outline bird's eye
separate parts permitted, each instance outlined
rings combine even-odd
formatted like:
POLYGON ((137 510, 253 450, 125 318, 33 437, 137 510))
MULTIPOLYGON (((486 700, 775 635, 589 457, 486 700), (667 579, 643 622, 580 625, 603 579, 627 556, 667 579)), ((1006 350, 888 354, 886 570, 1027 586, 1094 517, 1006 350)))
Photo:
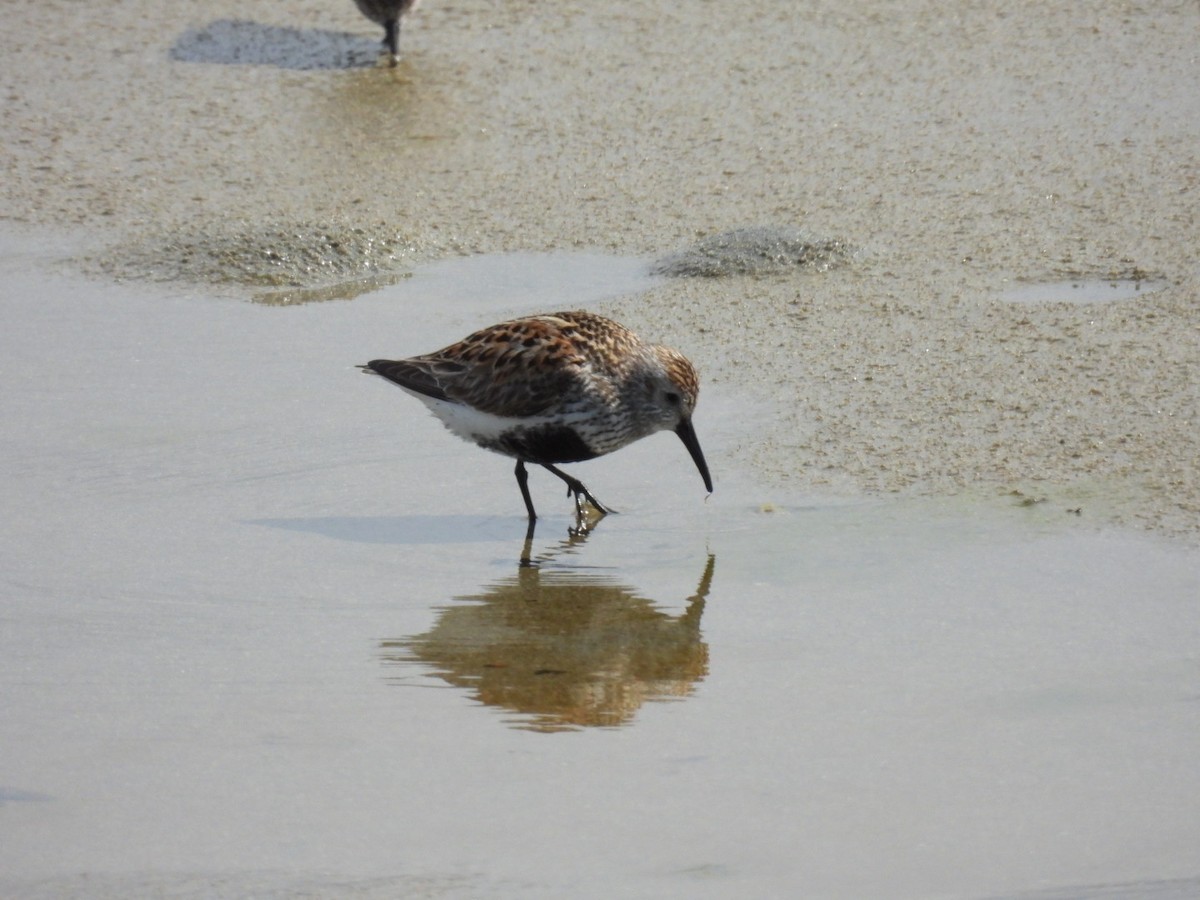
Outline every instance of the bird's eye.
POLYGON ((664 397, 668 403, 674 406, 679 405, 681 398, 679 394, 674 392, 667 392, 664 397))

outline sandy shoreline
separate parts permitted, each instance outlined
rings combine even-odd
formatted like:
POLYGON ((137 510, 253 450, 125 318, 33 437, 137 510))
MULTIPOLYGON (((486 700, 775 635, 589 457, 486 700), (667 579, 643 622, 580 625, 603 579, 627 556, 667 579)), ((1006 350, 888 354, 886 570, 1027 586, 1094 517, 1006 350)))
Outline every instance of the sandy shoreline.
POLYGON ((628 323, 688 351, 708 380, 727 382, 772 412, 737 451, 740 462, 802 490, 1007 494, 1114 522, 1195 538, 1200 532, 1200 280, 1196 257, 1200 100, 1195 91, 1200 15, 1191 5, 1099 3, 1083 14, 1051 3, 1017 10, 1004 3, 948 12, 943 4, 658 4, 616 11, 583 3, 426 3, 404 31, 405 62, 396 70, 343 66, 374 51, 378 35, 352 3, 208 3, 183 20, 158 3, 69 8, 75 40, 68 44, 46 4, 15 6, 0 44, 6 95, 0 219, 17 226, 87 232, 103 256, 128 260, 127 248, 180 247, 197 231, 234 235, 320 223, 390 243, 365 265, 389 268, 456 253, 591 249, 651 257, 741 225, 795 225, 861 249, 853 265, 822 273, 677 281, 611 308, 628 323), (1169 286, 1119 302, 1026 304, 1001 299, 1013 283, 1153 278, 1169 286), (221 53, 220 41, 257 41, 284 52, 245 64, 221 53))

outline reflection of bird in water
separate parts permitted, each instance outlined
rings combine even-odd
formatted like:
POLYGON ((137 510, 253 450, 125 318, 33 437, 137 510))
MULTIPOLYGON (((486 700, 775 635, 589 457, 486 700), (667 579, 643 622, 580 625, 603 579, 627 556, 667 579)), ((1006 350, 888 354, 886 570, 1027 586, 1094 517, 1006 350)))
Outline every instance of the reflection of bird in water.
POLYGON ((433 628, 426 634, 382 642, 383 660, 391 664, 423 663, 450 685, 467 688, 483 703, 522 714, 517 727, 541 731, 561 731, 586 726, 616 726, 628 723, 645 701, 684 698, 707 673, 708 647, 701 639, 700 620, 713 577, 715 557, 709 555, 697 589, 680 616, 669 615, 606 575, 578 570, 521 566, 515 575, 442 610, 433 628))
POLYGON ((390 65, 396 65, 399 57, 399 38, 401 17, 415 10, 421 0, 354 0, 362 14, 385 29, 384 45, 390 55, 390 65))

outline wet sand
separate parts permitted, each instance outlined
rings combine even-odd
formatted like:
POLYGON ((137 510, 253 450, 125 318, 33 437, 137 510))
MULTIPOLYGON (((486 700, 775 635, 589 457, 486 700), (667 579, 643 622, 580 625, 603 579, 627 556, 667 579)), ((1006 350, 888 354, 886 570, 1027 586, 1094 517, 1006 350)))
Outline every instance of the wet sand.
POLYGON ((446 255, 509 251, 596 250, 652 258, 737 226, 791 226, 858 248, 853 265, 826 272, 677 280, 609 310, 692 354, 707 382, 731 382, 759 407, 734 460, 790 487, 839 492, 1007 495, 1091 518, 1192 537, 1200 533, 1200 309, 1196 255, 1200 96, 1195 90, 1200 17, 1191 5, 978 4, 969 9, 937 3, 663 4, 615 9, 589 3, 427 3, 406 23, 401 66, 375 67, 378 31, 349 2, 80 5, 56 19, 44 3, 14 6, 0 44, 6 91, 0 220, 85 234, 95 263, 117 276, 246 283, 205 248, 261 234, 286 236, 260 251, 282 283, 308 286, 387 272, 446 255), (1015 284, 1110 279, 1167 285, 1120 302, 1019 302, 1002 299, 1015 284), (334 236, 317 241, 329 264, 304 259, 321 229, 334 236))
POLYGON ((597 4, 428 0, 405 24, 399 68, 376 67, 380 31, 346 0, 134 3, 10 3, 0 37, 0 240, 2 452, 0 684, 8 701, 0 783, 0 892, 5 896, 633 897, 1191 897, 1197 894, 1196 694, 1200 313, 1196 248, 1199 11, 1187 4, 704 3, 597 4), (517 565, 526 525, 510 464, 451 438, 412 401, 360 376, 353 363, 432 349, 500 316, 572 304, 607 312, 692 356, 704 379, 696 425, 718 485, 708 499, 678 439, 664 434, 579 468, 590 489, 619 510, 584 541, 568 536, 568 503, 551 477, 530 479, 544 518, 532 547, 539 571, 517 565), (723 277, 648 278, 654 261, 740 228, 798 229, 847 259, 723 277))

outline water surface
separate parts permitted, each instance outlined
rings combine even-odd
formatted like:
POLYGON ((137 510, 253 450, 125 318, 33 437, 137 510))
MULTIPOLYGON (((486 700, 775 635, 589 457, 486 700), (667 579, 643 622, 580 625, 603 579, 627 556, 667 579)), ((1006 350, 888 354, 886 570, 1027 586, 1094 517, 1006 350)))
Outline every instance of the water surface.
MULTIPOLYGON (((352 366, 380 354, 432 350, 483 322, 526 311, 517 295, 546 300, 537 264, 511 293, 465 290, 462 308, 420 303, 423 273, 353 302, 274 309, 189 293, 66 280, 15 251, 3 260, 5 382, 0 487, 3 492, 0 675, 6 701, 0 788, 0 885, 9 897, 308 894, 333 897, 1077 896, 1085 885, 1132 884, 1126 895, 1183 896, 1196 885, 1200 784, 1195 765, 1200 558, 1194 549, 1091 525, 1087 515, 1007 497, 955 501, 843 500, 765 487, 730 463, 746 402, 721 384, 706 387, 695 423, 717 481, 708 500, 684 451, 668 433, 575 469, 598 496, 618 509, 583 539, 570 536, 570 504, 556 479, 530 474, 544 518, 527 548, 522 504, 508 463, 455 440, 415 401, 365 378, 352 366)), ((574 296, 558 282, 556 306, 605 305, 584 287, 574 296)))

